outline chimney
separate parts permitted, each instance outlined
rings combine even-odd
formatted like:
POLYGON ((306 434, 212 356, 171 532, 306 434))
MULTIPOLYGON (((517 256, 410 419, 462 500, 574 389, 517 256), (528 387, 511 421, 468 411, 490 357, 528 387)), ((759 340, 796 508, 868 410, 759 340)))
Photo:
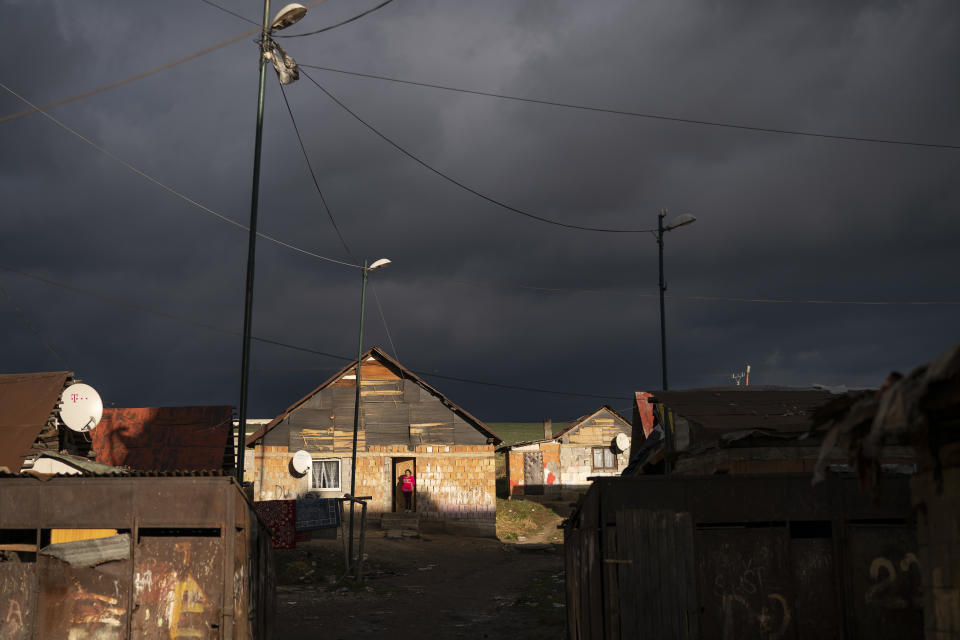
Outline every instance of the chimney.
POLYGON ((543 421, 544 439, 552 439, 553 437, 552 423, 552 419, 548 418, 543 421))
POLYGON ((749 386, 750 367, 749 363, 747 366, 746 364, 746 369, 745 386, 749 386))

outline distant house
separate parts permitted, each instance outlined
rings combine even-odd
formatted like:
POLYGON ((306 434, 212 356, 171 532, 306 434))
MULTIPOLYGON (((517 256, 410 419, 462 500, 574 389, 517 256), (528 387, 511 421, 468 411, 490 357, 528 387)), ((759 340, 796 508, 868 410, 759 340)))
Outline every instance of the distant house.
POLYGON ((592 413, 577 419, 557 434, 545 434, 545 439, 503 446, 497 449, 506 455, 506 472, 510 495, 549 499, 567 499, 570 495, 583 492, 589 486, 591 477, 619 475, 627 465, 629 457, 629 444, 619 450, 614 443, 618 435, 623 434, 628 444, 633 430, 630 422, 611 408, 605 405, 592 413))
MULTIPOLYGON (((845 465, 849 459, 843 452, 830 450, 821 453, 821 437, 812 433, 814 414, 837 396, 826 389, 749 386, 671 391, 659 391, 648 394, 637 394, 636 416, 641 416, 647 431, 646 416, 642 413, 652 408, 653 424, 646 441, 634 448, 627 475, 642 473, 668 473, 693 475, 759 473, 812 473, 821 455, 832 465, 845 465)), ((913 448, 892 444, 884 448, 884 462, 893 465, 912 465, 915 461, 913 448)))
MULTIPOLYGON (((502 440, 488 427, 375 346, 361 357, 361 408, 357 441, 356 496, 372 496, 369 506, 371 517, 405 510, 399 481, 408 468, 416 478, 414 509, 422 525, 487 534, 495 533, 495 477, 494 446, 502 440)), ((253 483, 255 500, 294 499, 311 493, 321 497, 336 497, 350 492, 351 462, 357 374, 357 362, 350 363, 245 440, 248 447, 254 447, 253 483), (292 465, 293 456, 301 450, 311 459, 307 474, 299 476, 292 465)))

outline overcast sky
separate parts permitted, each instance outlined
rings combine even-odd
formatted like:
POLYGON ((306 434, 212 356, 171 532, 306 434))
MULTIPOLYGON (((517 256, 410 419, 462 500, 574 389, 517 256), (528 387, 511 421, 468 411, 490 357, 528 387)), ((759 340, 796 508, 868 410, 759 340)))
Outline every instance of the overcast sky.
MULTIPOLYGON (((424 162, 484 195, 538 216, 574 225, 622 229, 656 228, 658 210, 696 215, 698 222, 665 235, 669 382, 672 389, 725 385, 750 363, 752 384, 876 386, 891 369, 907 371, 957 342, 960 319, 960 150, 763 132, 547 106, 307 69, 310 76, 381 133, 424 162), (899 304, 813 304, 808 300, 899 304)), ((605 403, 629 413, 631 391, 661 389, 656 239, 650 234, 578 231, 539 222, 484 201, 416 163, 353 118, 305 77, 285 89, 320 186, 353 257, 340 244, 310 177, 274 72, 268 69, 259 231, 304 250, 343 262, 390 257, 394 264, 370 274, 364 346, 380 345, 417 372, 610 398, 513 391, 432 377, 427 380, 481 420, 570 420, 605 403)), ((488 92, 670 117, 845 136, 960 146, 960 6, 954 0, 906 2, 576 1, 396 1, 360 20, 316 36, 280 40, 291 56, 306 64, 488 92)), ((107 406, 239 404, 242 316, 248 234, 163 189, 35 112, 0 123, 0 267, 0 296, 0 372, 70 369, 99 390, 107 406)), ((201 57, 48 111, 64 124, 161 183, 240 224, 249 223, 257 90, 257 46, 252 35, 201 57)), ((160 2, 0 0, 5 32, 0 82, 38 105, 54 102, 169 63, 255 27, 200 0, 160 2)), ((356 356, 361 273, 260 239, 257 246, 254 335, 344 357, 356 356)), ((342 366, 345 361, 263 343, 253 344, 250 417, 272 417, 342 366)), ((374 6, 379 0, 326 0, 283 35, 319 29, 374 6)), ((263 12, 257 0, 217 0, 221 5, 256 22, 263 12)), ((28 107, 0 90, 0 118, 28 107)))

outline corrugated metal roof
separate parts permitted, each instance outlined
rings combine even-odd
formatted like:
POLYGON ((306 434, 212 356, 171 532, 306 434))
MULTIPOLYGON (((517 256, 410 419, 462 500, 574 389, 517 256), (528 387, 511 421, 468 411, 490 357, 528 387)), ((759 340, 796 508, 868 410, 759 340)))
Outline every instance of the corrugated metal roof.
POLYGON ((13 471, 18 471, 34 441, 45 426, 56 408, 59 397, 69 379, 74 375, 70 371, 0 375, 0 467, 6 467, 13 471))
POLYGON ((91 432, 92 446, 98 462, 114 466, 123 466, 142 471, 170 471, 177 470, 192 471, 228 469, 232 467, 233 455, 232 440, 233 408, 229 406, 192 406, 188 407, 105 408, 100 424, 91 432))
POLYGON ((729 431, 762 430, 802 433, 809 430, 813 413, 835 396, 828 391, 820 389, 804 389, 777 387, 732 387, 675 391, 655 391, 650 401, 663 404, 677 415, 681 416, 707 430, 723 432, 729 431))
MULTIPOLYGON (((445 396, 414 373, 389 356, 380 347, 373 347, 361 356, 362 361, 372 357, 377 359, 389 367, 395 369, 401 377, 412 380, 424 389, 436 397, 451 410, 489 438, 493 438, 497 442, 504 441, 485 424, 477 418, 451 401, 445 396)), ((269 423, 250 436, 246 438, 246 446, 252 446, 260 439, 293 412, 322 390, 335 382, 352 369, 356 367, 358 361, 354 360, 288 408, 269 423)))

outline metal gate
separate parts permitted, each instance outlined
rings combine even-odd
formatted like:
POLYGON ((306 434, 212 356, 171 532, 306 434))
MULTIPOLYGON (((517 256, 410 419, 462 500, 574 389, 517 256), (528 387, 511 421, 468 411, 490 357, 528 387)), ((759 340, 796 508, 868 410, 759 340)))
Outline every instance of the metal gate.
POLYGON ((530 495, 544 495, 543 478, 543 465, 542 452, 538 451, 536 452, 527 452, 523 454, 524 466, 524 472, 525 494, 530 495))

